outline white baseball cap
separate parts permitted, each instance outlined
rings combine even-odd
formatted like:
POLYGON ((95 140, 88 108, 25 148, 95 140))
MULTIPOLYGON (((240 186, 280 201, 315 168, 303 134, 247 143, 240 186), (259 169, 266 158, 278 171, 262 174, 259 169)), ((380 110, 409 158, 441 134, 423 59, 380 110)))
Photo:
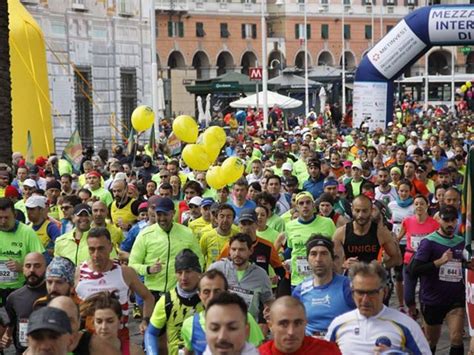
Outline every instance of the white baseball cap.
POLYGON ((41 208, 45 208, 46 206, 46 197, 42 196, 34 195, 30 197, 29 197, 25 203, 25 207, 28 208, 34 208, 38 207, 41 208))
POLYGON ((27 179, 23 182, 23 186, 26 186, 32 188, 36 188, 37 186, 36 182, 32 179, 27 179))
POLYGON ((191 205, 200 206, 202 202, 202 198, 198 196, 195 196, 189 201, 188 206, 191 205))
POLYGON ((282 170, 286 170, 291 171, 293 170, 292 164, 287 162, 282 165, 282 170))

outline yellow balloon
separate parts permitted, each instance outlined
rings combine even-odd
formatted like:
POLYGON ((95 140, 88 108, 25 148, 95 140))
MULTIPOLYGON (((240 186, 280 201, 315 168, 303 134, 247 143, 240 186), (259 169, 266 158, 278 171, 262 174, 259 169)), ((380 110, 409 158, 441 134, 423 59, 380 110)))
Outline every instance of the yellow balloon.
POLYGON ((471 88, 472 86, 472 85, 471 81, 466 81, 465 85, 466 85, 467 88, 471 88))
POLYGON ((225 145, 226 141, 226 135, 225 130, 221 127, 217 126, 214 126, 207 128, 203 135, 204 142, 205 141, 212 140, 217 141, 220 145, 219 149, 220 148, 221 148, 225 145))
POLYGON ((224 175, 224 178, 228 184, 233 183, 239 179, 243 174, 244 170, 244 164, 242 160, 236 157, 229 157, 223 162, 222 167, 222 171, 224 175))
POLYGON ((133 112, 131 118, 131 122, 134 129, 138 132, 145 131, 149 129, 153 125, 155 118, 154 112, 151 107, 145 105, 141 105, 136 108, 133 112))
POLYGON ((461 86, 461 90, 463 93, 467 91, 467 87, 465 84, 461 86))
POLYGON ((214 166, 210 168, 209 169, 206 174, 206 181, 209 186, 217 190, 223 188, 226 184, 223 174, 222 169, 220 166, 214 166))
POLYGON ((207 154, 203 146, 196 144, 189 144, 184 147, 182 153, 182 157, 185 163, 191 168, 195 170, 203 171, 208 169, 211 163, 207 154))
POLYGON ((204 144, 202 144, 208 156, 209 160, 211 163, 215 161, 219 155, 220 152, 222 147, 220 145, 217 141, 209 141, 208 139, 208 142, 204 144))
POLYGON ((198 126, 195 120, 191 116, 185 115, 177 116, 173 122, 172 127, 173 131, 178 138, 182 141, 188 143, 195 143, 197 139, 198 135, 198 126))

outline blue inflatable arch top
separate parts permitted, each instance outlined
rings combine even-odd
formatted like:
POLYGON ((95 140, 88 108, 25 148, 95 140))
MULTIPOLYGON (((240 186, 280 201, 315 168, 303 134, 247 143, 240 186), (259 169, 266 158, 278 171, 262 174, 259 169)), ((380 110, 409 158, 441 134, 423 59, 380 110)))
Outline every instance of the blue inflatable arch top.
POLYGON ((394 89, 393 80, 400 76, 404 70, 412 65, 432 47, 444 45, 459 46, 474 44, 474 5, 438 5, 440 6, 423 7, 412 12, 402 20, 374 46, 362 60, 356 72, 354 84, 353 103, 353 122, 355 127, 366 121, 371 128, 384 127, 393 119, 393 95, 394 89))

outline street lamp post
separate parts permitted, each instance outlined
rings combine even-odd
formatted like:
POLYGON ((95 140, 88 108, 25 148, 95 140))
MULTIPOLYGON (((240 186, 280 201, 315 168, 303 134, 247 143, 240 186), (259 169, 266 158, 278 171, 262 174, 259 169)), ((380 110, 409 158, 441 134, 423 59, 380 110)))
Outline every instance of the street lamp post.
POLYGON ((156 51, 156 30, 155 7, 155 1, 151 0, 150 19, 150 26, 151 48, 151 67, 152 105, 153 112, 155 113, 155 129, 156 133, 159 133, 158 100, 157 84, 158 76, 157 66, 156 51))
POLYGON ((266 25, 265 12, 266 4, 266 0, 261 0, 261 30, 262 52, 262 92, 263 100, 262 104, 263 114, 264 130, 267 129, 268 121, 268 105, 267 96, 268 84, 267 86, 268 79, 267 56, 266 25))
POLYGON ((307 0, 305 0, 304 3, 304 52, 305 58, 304 56, 305 70, 305 115, 307 118, 309 111, 309 94, 308 81, 309 83, 308 76, 308 45, 307 40, 308 42, 307 23, 307 0))
POLYGON ((346 95, 345 88, 346 84, 345 71, 345 8, 344 4, 342 0, 342 33, 341 37, 342 43, 342 54, 341 58, 342 62, 342 113, 343 117, 345 116, 346 112, 346 95))

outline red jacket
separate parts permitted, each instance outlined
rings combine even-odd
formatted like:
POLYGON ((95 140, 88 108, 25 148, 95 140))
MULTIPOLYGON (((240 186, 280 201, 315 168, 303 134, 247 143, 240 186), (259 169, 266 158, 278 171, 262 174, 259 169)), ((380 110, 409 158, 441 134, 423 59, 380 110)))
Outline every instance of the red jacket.
MULTIPOLYGON (((340 355, 341 353, 337 345, 337 344, 308 336, 305 336, 302 346, 295 352, 290 355, 307 355, 311 354, 326 355, 340 355)), ((261 355, 284 355, 288 354, 280 351, 275 347, 274 340, 270 340, 259 347, 259 351, 261 355)))

